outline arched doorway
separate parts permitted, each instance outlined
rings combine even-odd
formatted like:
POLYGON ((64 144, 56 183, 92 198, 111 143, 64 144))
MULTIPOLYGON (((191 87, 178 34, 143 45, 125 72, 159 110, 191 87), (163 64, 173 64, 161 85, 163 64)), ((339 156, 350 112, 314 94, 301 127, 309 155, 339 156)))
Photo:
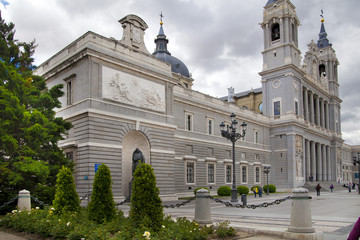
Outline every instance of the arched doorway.
POLYGON ((129 132, 125 135, 123 139, 122 150, 122 189, 123 195, 126 199, 129 195, 129 183, 132 178, 132 155, 136 148, 139 148, 143 154, 145 158, 145 163, 150 164, 150 145, 148 140, 146 136, 142 132, 134 130, 129 132))

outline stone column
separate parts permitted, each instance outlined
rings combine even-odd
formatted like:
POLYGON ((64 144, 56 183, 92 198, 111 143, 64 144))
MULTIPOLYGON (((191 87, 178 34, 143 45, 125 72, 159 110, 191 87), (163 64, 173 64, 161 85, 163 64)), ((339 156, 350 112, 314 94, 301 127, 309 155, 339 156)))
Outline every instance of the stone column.
POLYGON ((211 224, 212 222, 211 216, 210 205, 209 191, 205 189, 199 189, 196 193, 195 220, 198 224, 211 224))
POLYGON ((322 181, 322 167, 321 150, 321 144, 319 143, 317 143, 316 146, 317 149, 316 150, 317 155, 316 158, 316 170, 317 168, 316 177, 316 181, 322 181))
POLYGON ((323 181, 328 181, 327 163, 326 150, 326 146, 324 143, 322 146, 322 167, 323 177, 323 181))
POLYGON ((326 149, 326 153, 327 165, 328 181, 332 181, 336 180, 332 174, 332 170, 330 156, 330 146, 327 146, 326 149))
POLYGON ((309 115, 310 113, 309 121, 313 123, 314 123, 314 96, 312 92, 309 92, 310 98, 310 107, 309 111, 310 109, 309 115))
POLYGON ((306 88, 304 90, 304 100, 303 98, 304 106, 304 119, 308 121, 309 121, 308 102, 308 92, 306 88))
POLYGON ((315 182, 316 180, 316 151, 315 146, 316 148, 315 142, 312 141, 311 144, 311 175, 313 178, 315 182))
POLYGON ((320 115, 321 119, 320 117, 321 120, 320 125, 325 128, 325 112, 324 114, 325 109, 324 104, 325 104, 323 98, 320 102, 320 113, 321 111, 320 115))
MULTIPOLYGON (((291 209, 291 215, 290 226, 288 229, 289 232, 302 233, 314 233, 315 229, 312 225, 312 218, 311 213, 310 202, 311 196, 309 196, 308 191, 307 189, 300 187, 293 190, 292 202, 291 209)), ((306 239, 304 238, 298 238, 301 239, 306 239)))
POLYGON ((30 211, 31 209, 31 205, 30 192, 24 189, 25 190, 21 190, 18 195, 18 201, 17 208, 20 210, 30 211))
POLYGON ((309 176, 311 176, 311 164, 310 157, 311 159, 310 155, 311 157, 310 153, 311 155, 310 146, 310 142, 309 140, 305 140, 305 145, 306 167, 306 173, 305 177, 307 178, 307 182, 309 180, 309 176))
POLYGON ((318 96, 317 96, 315 100, 316 110, 315 108, 316 114, 316 119, 315 121, 316 125, 320 125, 320 107, 319 109, 320 105, 320 100, 318 96))
POLYGON ((326 128, 329 129, 330 128, 329 125, 330 127, 329 122, 329 104, 327 101, 325 106, 326 114, 326 128))

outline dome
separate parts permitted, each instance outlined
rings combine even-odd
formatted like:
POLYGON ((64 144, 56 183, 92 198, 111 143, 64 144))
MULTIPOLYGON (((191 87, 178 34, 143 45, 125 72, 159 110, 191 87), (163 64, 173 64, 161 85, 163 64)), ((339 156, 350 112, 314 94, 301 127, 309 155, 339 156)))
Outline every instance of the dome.
POLYGON ((160 60, 164 61, 170 64, 171 64, 171 68, 172 72, 180 74, 183 76, 190 78, 190 74, 188 69, 184 63, 182 61, 175 57, 171 56, 171 53, 167 50, 167 46, 168 40, 165 35, 163 30, 162 23, 163 25, 162 20, 160 23, 160 29, 156 39, 155 40, 156 45, 156 49, 153 55, 160 60))
POLYGON ((154 56, 159 59, 168 63, 171 64, 171 68, 172 72, 174 72, 186 77, 190 77, 190 75, 189 71, 187 67, 182 61, 175 57, 171 56, 171 55, 164 52, 156 52, 158 53, 154 53, 154 56))

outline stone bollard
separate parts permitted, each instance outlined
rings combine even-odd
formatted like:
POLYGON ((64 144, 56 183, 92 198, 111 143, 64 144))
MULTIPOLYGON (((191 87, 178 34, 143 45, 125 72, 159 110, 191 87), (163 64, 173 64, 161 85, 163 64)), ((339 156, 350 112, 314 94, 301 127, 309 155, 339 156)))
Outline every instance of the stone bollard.
POLYGON ((293 190, 292 204, 291 209, 291 219, 290 226, 288 229, 289 232, 300 233, 314 233, 316 229, 312 227, 312 218, 311 213, 310 202, 311 196, 309 196, 308 191, 307 189, 300 187, 293 190))
POLYGON ((212 223, 210 207, 210 200, 209 195, 210 197, 209 191, 205 189, 199 189, 196 193, 195 217, 195 221, 200 224, 210 224, 212 223))
POLYGON ((21 190, 18 195, 18 202, 17 206, 19 210, 31 211, 31 205, 30 192, 24 189, 25 190, 21 190))

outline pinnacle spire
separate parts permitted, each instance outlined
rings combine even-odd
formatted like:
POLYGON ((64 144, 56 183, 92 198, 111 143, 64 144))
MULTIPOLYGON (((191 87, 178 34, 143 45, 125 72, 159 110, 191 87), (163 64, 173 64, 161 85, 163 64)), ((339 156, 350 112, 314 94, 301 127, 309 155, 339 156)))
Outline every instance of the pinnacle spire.
POLYGON ((319 35, 319 39, 317 43, 317 45, 319 49, 327 47, 332 45, 327 38, 327 34, 325 29, 324 22, 323 10, 321 10, 321 15, 320 13, 321 19, 321 26, 319 35))

